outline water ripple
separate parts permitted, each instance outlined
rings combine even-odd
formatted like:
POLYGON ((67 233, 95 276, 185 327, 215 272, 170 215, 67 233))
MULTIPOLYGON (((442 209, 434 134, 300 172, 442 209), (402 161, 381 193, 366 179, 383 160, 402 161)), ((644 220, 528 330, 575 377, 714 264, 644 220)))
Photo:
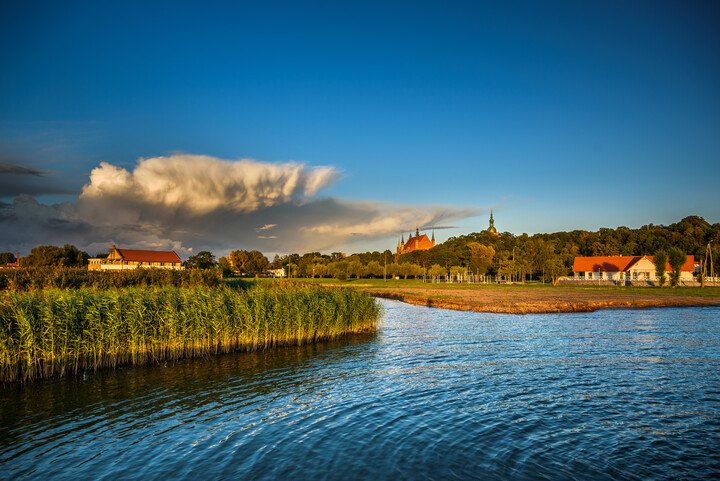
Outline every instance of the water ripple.
POLYGON ((5 386, 0 399, 0 478, 107 479, 165 478, 338 479, 710 479, 720 473, 720 308, 604 311, 584 314, 516 316, 443 311, 385 301, 385 318, 379 334, 316 345, 134 368, 24 386, 5 386))

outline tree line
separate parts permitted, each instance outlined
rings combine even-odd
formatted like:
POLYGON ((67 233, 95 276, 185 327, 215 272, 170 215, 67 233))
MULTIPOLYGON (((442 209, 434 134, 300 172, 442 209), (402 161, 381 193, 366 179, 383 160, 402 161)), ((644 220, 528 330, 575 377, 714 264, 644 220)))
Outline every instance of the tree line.
MULTIPOLYGON (((706 247, 710 243, 712 257, 716 262, 720 257, 720 223, 710 224, 701 217, 689 216, 676 223, 667 226, 650 224, 634 230, 627 227, 602 228, 596 232, 580 230, 533 235, 504 233, 496 236, 485 231, 454 237, 428 250, 397 255, 390 250, 358 253, 347 256, 339 252, 328 254, 313 252, 301 254, 276 255, 271 262, 258 250, 236 250, 218 260, 210 251, 202 251, 190 257, 184 264, 188 269, 203 269, 216 268, 227 274, 233 273, 252 277, 272 269, 284 269, 291 277, 378 278, 384 275, 403 278, 440 277, 465 273, 531 280, 535 279, 546 280, 569 274, 576 256, 650 255, 675 249, 705 261, 706 247)), ((21 266, 35 266, 52 265, 74 267, 87 266, 88 254, 66 244, 64 247, 40 246, 33 249, 30 255, 21 259, 21 266)), ((14 262, 15 255, 2 252, 0 260, 14 262)))
POLYGON ((485 231, 454 237, 430 249, 397 255, 391 251, 358 253, 345 257, 340 253, 325 255, 316 252, 276 256, 270 267, 290 267, 291 277, 382 277, 384 272, 387 276, 414 277, 434 277, 467 273, 517 279, 538 280, 556 279, 571 272, 574 259, 578 256, 622 256, 652 255, 660 251, 668 252, 672 249, 704 261, 706 256, 706 246, 710 243, 712 260, 720 260, 720 223, 712 224, 697 216, 689 216, 676 223, 666 226, 649 224, 636 229, 626 227, 602 228, 596 232, 581 230, 530 235, 505 233, 494 235, 485 231))

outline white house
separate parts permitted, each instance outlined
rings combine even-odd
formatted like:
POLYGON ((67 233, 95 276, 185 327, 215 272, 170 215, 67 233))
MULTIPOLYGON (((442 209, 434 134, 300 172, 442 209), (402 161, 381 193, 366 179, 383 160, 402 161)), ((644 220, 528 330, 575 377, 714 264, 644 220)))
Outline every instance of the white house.
POLYGON ((135 269, 139 267, 161 269, 170 269, 183 270, 182 262, 178 255, 173 251, 157 251, 147 250, 119 249, 112 245, 108 258, 93 258, 89 259, 88 270, 122 270, 135 269))
MULTIPOLYGON (((573 266, 573 280, 593 281, 597 280, 620 281, 657 281, 653 260, 653 256, 596 256, 592 257, 576 257, 573 266)), ((686 260, 681 269, 680 281, 692 281, 698 265, 695 261, 694 256, 686 256, 686 260)), ((666 272, 672 271, 669 262, 666 266, 666 272)))

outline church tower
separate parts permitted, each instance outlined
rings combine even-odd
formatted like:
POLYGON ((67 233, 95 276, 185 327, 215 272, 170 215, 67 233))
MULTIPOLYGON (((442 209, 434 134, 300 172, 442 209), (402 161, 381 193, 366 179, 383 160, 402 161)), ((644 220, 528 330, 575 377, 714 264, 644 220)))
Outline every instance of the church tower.
POLYGON ((490 234, 495 236, 499 236, 496 229, 494 225, 494 220, 493 215, 491 209, 491 213, 489 221, 489 226, 487 230, 490 234))
POLYGON ((426 234, 420 234, 419 229, 419 225, 416 225, 416 229, 415 236, 412 236, 412 231, 410 234, 406 242, 403 233, 398 244, 397 255, 403 254, 419 250, 427 250, 435 246, 434 230, 431 241, 426 234))

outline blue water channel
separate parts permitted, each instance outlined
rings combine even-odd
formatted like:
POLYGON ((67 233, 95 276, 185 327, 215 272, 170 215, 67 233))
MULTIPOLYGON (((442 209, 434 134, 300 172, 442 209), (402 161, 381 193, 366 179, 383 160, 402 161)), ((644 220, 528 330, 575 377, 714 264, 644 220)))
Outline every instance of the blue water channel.
POLYGON ((19 386, 4 385, 0 391, 0 478, 63 479, 396 479, 708 479, 720 477, 720 308, 610 310, 579 314, 517 316, 449 311, 382 301, 385 316, 378 333, 324 344, 118 370, 19 386))

